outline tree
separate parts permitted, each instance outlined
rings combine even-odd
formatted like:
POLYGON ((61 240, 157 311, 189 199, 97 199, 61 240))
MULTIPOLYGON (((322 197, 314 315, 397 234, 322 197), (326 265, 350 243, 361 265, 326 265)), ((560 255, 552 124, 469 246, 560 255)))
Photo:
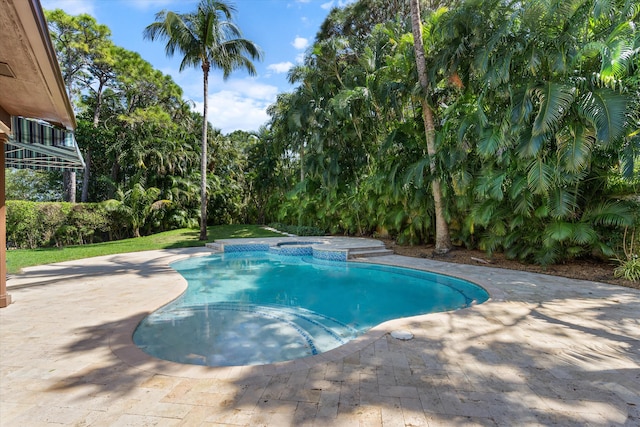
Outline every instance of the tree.
POLYGON ((450 144, 466 145, 468 157, 459 171, 469 177, 456 183, 461 193, 466 192, 471 206, 465 220, 470 233, 480 235, 479 246, 489 252, 502 249, 507 256, 546 264, 573 257, 595 254, 611 257, 616 243, 613 228, 631 224, 632 218, 628 205, 615 200, 608 183, 633 161, 624 151, 634 152, 632 115, 635 109, 629 95, 634 92, 633 61, 638 59, 636 23, 639 11, 630 0, 614 2, 557 0, 506 3, 499 0, 470 0, 446 15, 434 31, 440 41, 431 74, 453 74, 461 78, 462 93, 458 100, 446 102, 448 111, 444 117, 451 129, 450 144))
POLYGON ((415 56, 419 82, 422 90, 421 98, 421 102, 428 156, 429 156, 429 166, 432 177, 432 185, 431 185, 435 208, 436 236, 435 252, 441 254, 449 252, 452 248, 447 221, 444 215, 444 211, 441 184, 436 167, 436 157, 435 134, 434 113, 428 101, 429 91, 429 82, 426 67, 422 37, 422 25, 419 4, 419 0, 410 0, 412 28, 414 40, 415 56))
POLYGON ((12 169, 10 168, 5 170, 6 178, 6 200, 12 200, 43 201, 62 201, 62 196, 59 185, 61 172, 55 171, 42 171, 27 169, 12 169))
MULTIPOLYGON (((70 16, 60 9, 46 12, 46 16, 53 43, 60 62, 63 79, 71 99, 77 109, 80 95, 83 89, 91 88, 93 77, 98 78, 100 94, 109 73, 104 71, 105 65, 109 63, 109 50, 113 47, 110 38, 110 31, 107 26, 98 24, 94 18, 89 15, 70 16), (87 68, 91 66, 93 71, 102 70, 100 78, 97 73, 89 73, 87 68)), ((76 171, 66 170, 63 178, 64 190, 64 200, 71 202, 76 202, 76 171)), ((89 160, 85 170, 87 175, 90 165, 90 151, 89 160)), ((83 185, 83 196, 86 191, 83 185)))
POLYGON ((179 14, 169 11, 162 11, 155 15, 156 21, 145 28, 144 37, 152 40, 161 39, 168 41, 164 50, 170 58, 177 52, 184 54, 180 67, 181 71, 188 67, 201 67, 203 74, 203 91, 204 97, 201 158, 201 205, 200 240, 207 240, 207 146, 208 76, 212 67, 222 70, 224 79, 227 79, 232 71, 243 68, 251 75, 255 75, 255 68, 251 60, 262 59, 262 53, 259 47, 251 41, 243 38, 240 29, 230 20, 235 9, 224 1, 208 0, 201 0, 195 13, 179 14))

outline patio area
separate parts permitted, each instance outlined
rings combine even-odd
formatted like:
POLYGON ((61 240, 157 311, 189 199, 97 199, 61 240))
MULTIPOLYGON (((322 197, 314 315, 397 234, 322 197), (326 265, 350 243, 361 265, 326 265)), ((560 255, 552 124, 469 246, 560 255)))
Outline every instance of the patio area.
POLYGON ((468 279, 484 287, 491 295, 489 302, 466 309, 391 321, 378 326, 360 338, 330 352, 300 360, 260 366, 212 368, 177 364, 152 358, 133 346, 131 335, 142 317, 184 292, 186 281, 167 265, 174 260, 211 253, 206 247, 115 255, 31 268, 7 281, 14 303, 0 311, 0 426, 80 425, 113 426, 288 426, 466 426, 471 425, 494 426, 532 425, 585 426, 640 425, 640 290, 543 275, 389 255, 368 259, 372 262, 429 270, 468 279), (409 329, 416 337, 409 341, 396 340, 388 334, 397 329, 409 329))

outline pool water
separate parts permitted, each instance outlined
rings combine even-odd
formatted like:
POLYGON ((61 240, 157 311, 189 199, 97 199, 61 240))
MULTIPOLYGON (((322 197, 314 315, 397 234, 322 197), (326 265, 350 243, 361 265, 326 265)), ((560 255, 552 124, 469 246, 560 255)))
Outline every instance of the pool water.
POLYGON ((284 256, 261 251, 226 253, 180 261, 170 265, 188 280, 188 288, 182 296, 148 316, 140 324, 134 334, 134 342, 147 353, 158 358, 183 363, 213 366, 230 366, 264 364, 310 356, 335 348, 361 335, 371 328, 385 321, 398 318, 457 309, 486 301, 489 296, 484 289, 467 281, 427 272, 380 265, 316 260, 312 257, 284 256))

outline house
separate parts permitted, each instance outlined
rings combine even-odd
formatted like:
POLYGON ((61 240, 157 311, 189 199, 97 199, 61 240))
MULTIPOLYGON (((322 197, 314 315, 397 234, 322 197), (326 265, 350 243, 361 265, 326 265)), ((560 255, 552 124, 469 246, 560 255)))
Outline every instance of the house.
MULTIPOLYGON (((57 169, 66 168, 79 169, 83 163, 77 147, 73 146, 73 131, 76 127, 75 115, 68 96, 44 15, 39 0, 0 0, 0 138, 3 148, 0 152, 0 160, 3 172, 7 166, 16 167, 57 169), (60 147, 53 136, 54 132, 65 140, 60 147), (58 129, 48 125, 40 121, 46 121, 58 129), (31 128, 39 131, 29 133, 31 128)), ((0 173, 0 308, 8 306, 12 301, 6 290, 6 230, 5 173, 0 173)))

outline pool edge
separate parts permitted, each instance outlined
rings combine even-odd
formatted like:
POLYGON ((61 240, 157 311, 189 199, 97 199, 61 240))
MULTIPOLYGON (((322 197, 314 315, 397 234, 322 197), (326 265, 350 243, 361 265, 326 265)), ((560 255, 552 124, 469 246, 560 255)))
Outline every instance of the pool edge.
MULTIPOLYGON (((397 329, 405 329, 429 316, 435 316, 470 310, 478 305, 473 305, 456 310, 425 314, 389 320, 375 326, 359 337, 327 352, 293 360, 260 365, 224 366, 208 366, 185 364, 159 359, 146 353, 134 343, 133 336, 139 324, 146 316, 173 301, 185 292, 188 285, 186 279, 169 265, 184 258, 205 256, 217 253, 213 251, 191 255, 180 255, 165 263, 172 269, 171 273, 185 283, 180 292, 155 308, 136 314, 110 332, 109 346, 112 353, 124 363, 134 368, 157 374, 197 379, 202 378, 231 378, 237 376, 246 376, 263 375, 267 373, 287 373, 307 369, 318 364, 336 361, 352 355, 397 329)), ((494 292, 476 281, 468 278, 461 274, 453 274, 424 266, 408 266, 393 261, 397 257, 408 260, 413 258, 399 255, 391 255, 367 260, 350 260, 346 262, 365 263, 381 265, 389 265, 440 274, 467 281, 483 289, 490 297, 480 305, 503 299, 494 297, 494 292)))

